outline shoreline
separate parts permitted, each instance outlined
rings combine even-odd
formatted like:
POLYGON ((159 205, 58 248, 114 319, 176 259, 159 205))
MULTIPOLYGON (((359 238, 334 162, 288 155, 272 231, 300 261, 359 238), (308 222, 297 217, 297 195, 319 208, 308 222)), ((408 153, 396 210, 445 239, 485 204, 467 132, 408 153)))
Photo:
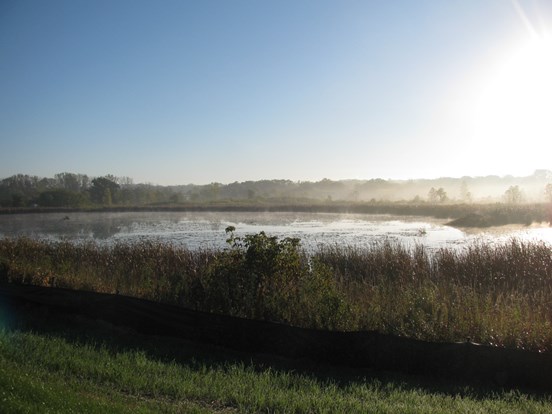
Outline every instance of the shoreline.
POLYGON ((235 203, 192 204, 168 205, 130 206, 63 207, 34 207, 0 208, 0 215, 31 214, 70 213, 160 212, 286 212, 311 213, 365 214, 430 217, 443 220, 448 220, 447 225, 460 228, 481 228, 517 224, 529 226, 534 223, 547 223, 552 226, 552 206, 547 203, 512 205, 495 203, 491 204, 448 204, 444 205, 359 203, 323 202, 319 203, 251 203, 247 204, 235 203))

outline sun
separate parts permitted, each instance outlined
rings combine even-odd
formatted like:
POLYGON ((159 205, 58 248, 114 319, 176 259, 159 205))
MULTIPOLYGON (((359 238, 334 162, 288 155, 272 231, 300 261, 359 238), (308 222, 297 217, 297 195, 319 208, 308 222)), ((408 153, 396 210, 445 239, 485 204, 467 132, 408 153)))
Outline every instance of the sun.
MULTIPOLYGON (((497 64, 496 69, 484 84, 476 108, 475 136, 478 142, 498 150, 502 146, 514 156, 518 150, 518 155, 527 151, 546 151, 548 158, 552 147, 552 38, 544 35, 540 36, 535 35, 523 44, 515 48, 504 61, 497 64)), ((543 158, 537 154, 535 158, 543 158)))

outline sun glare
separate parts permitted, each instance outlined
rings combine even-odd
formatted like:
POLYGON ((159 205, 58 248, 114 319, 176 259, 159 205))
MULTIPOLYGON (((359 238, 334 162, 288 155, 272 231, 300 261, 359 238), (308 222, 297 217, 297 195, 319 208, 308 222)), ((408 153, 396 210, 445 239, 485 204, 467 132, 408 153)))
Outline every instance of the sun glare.
POLYGON ((552 38, 544 36, 533 36, 531 40, 517 49, 503 62, 497 65, 497 69, 488 80, 483 88, 476 110, 476 139, 491 145, 503 144, 510 148, 514 148, 518 145, 526 147, 530 145, 534 151, 548 151, 552 149, 552 38))

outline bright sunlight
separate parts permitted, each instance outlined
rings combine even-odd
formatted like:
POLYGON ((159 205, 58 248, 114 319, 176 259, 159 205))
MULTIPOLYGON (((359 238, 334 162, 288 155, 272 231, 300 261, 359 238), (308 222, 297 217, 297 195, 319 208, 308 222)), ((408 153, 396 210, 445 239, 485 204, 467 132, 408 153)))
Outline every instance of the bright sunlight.
POLYGON ((511 153, 520 147, 533 150, 543 156, 552 149, 552 37, 533 34, 532 39, 514 50, 506 60, 499 64, 483 89, 476 110, 475 136, 479 143, 484 143, 495 148, 486 148, 500 151, 502 148, 511 153))

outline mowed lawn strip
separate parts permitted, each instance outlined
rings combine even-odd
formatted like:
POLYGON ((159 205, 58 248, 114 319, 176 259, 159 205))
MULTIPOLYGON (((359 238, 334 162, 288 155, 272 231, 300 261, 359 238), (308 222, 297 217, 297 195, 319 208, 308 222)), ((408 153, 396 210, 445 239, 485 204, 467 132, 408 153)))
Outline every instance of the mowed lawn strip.
MULTIPOLYGON (((0 413, 37 412, 67 413, 72 412, 206 412, 241 413, 262 412, 317 413, 354 412, 381 413, 547 413, 552 412, 551 397, 530 395, 519 391, 493 391, 481 393, 470 387, 441 389, 435 384, 429 387, 408 376, 391 379, 372 377, 345 379, 341 377, 321 376, 303 371, 230 360, 214 362, 203 353, 194 358, 193 350, 196 345, 168 344, 167 349, 176 346, 182 347, 182 356, 172 360, 150 352, 152 344, 146 344, 147 337, 125 332, 125 346, 113 346, 113 341, 108 338, 110 327, 102 331, 107 340, 75 338, 70 335, 42 331, 7 329, 0 330, 0 413), (128 347, 129 340, 134 344, 128 347)), ((162 345, 163 339, 154 337, 154 346, 162 345)), ((173 355, 178 355, 178 350, 172 349, 173 355)))

